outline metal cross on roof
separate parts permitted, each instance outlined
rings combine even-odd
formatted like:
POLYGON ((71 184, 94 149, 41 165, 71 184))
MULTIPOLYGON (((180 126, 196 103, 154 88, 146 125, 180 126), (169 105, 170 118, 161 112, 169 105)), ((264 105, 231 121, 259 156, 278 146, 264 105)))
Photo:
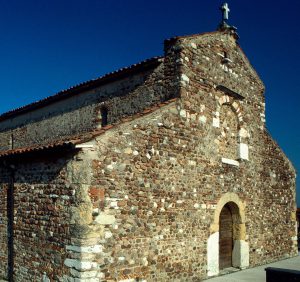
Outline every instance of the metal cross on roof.
POLYGON ((227 3, 223 3, 223 4, 220 8, 220 9, 222 12, 222 20, 223 22, 227 20, 228 20, 229 16, 230 9, 229 8, 227 3))
POLYGON ((237 29, 236 27, 232 26, 231 26, 227 23, 228 17, 229 19, 229 14, 230 10, 227 3, 223 3, 221 7, 219 8, 222 12, 222 22, 219 24, 218 29, 220 31, 230 31, 230 33, 234 35, 235 39, 237 40, 239 37, 236 31, 237 29))

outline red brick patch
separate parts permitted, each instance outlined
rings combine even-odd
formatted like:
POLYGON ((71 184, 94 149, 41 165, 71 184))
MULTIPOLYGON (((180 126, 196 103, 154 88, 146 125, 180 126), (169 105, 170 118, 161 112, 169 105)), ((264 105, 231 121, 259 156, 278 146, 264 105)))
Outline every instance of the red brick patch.
POLYGON ((93 207, 98 207, 102 208, 104 203, 105 191, 105 189, 103 188, 95 187, 91 187, 89 191, 89 194, 91 198, 93 205, 93 207))

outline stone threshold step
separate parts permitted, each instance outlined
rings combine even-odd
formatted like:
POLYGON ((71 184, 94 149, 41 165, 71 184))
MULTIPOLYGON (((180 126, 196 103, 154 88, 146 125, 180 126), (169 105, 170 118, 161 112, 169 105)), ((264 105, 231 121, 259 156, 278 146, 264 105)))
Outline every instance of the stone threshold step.
POLYGON ((229 268, 222 269, 219 273, 219 275, 224 275, 236 272, 241 270, 241 269, 233 267, 229 267, 229 268))

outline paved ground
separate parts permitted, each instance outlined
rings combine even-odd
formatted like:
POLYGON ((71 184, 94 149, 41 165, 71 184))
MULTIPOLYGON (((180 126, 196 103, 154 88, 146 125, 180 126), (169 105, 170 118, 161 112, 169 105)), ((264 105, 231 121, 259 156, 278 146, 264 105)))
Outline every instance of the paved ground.
MULTIPOLYGON (((237 271, 233 273, 205 280, 205 281, 210 282, 254 282, 252 281, 259 282, 265 282, 266 277, 265 270, 266 267, 275 267, 288 269, 299 270, 300 272, 300 254, 299 252, 298 256, 293 258, 280 261, 274 263, 268 264, 253 268, 240 271, 237 271)), ((6 280, 1 280, 0 278, 0 282, 6 282, 6 280)))
POLYGON ((299 270, 300 272, 300 252, 297 257, 280 261, 273 263, 240 271, 239 271, 229 274, 206 280, 208 282, 254 282, 252 281, 259 282, 265 282, 266 280, 265 268, 268 267, 275 267, 288 269, 299 270))

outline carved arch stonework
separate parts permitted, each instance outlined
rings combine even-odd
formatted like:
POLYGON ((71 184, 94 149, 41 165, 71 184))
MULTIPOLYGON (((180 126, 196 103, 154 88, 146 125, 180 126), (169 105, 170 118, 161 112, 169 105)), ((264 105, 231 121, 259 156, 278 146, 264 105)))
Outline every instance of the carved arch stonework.
POLYGON ((239 122, 235 111, 230 103, 224 103, 221 107, 219 112, 220 120, 220 129, 221 133, 219 137, 219 151, 222 156, 231 159, 238 159, 238 136, 239 122))
POLYGON ((248 160, 249 158, 248 152, 248 148, 249 134, 244 121, 241 107, 239 101, 232 97, 228 95, 223 95, 217 99, 216 111, 215 113, 214 122, 215 126, 219 127, 221 131, 219 138, 219 151, 222 157, 235 160, 241 159, 248 160), (222 115, 222 109, 227 108, 227 112, 231 112, 229 111, 232 110, 232 114, 228 116, 231 120, 232 128, 226 128, 226 119, 222 115), (236 123, 233 121, 236 116, 236 123))

